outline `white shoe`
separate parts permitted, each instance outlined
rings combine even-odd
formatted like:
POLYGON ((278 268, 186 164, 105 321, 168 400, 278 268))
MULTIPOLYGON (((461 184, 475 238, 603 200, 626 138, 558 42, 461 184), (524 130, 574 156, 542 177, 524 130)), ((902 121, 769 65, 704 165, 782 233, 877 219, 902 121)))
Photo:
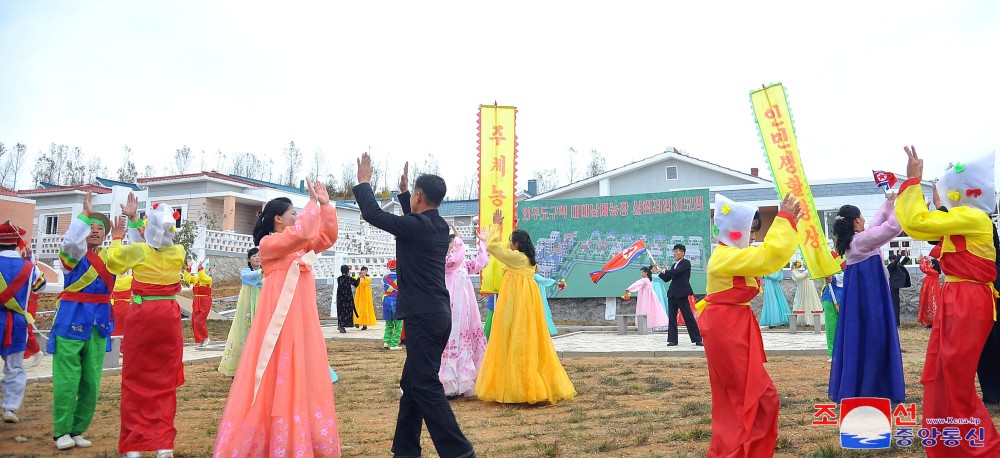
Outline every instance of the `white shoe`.
POLYGON ((829 363, 832 363, 832 358, 830 358, 826 361, 829 363))
POLYGON ((158 450, 156 456, 156 458, 174 458, 174 455, 172 450, 158 450))
POLYGON ((394 347, 389 347, 389 350, 395 351, 398 350, 402 350, 402 347, 398 346, 392 346, 394 347))
POLYGON ((25 365, 27 367, 33 367, 38 366, 41 362, 43 354, 42 352, 37 352, 30 357, 25 365))
POLYGON ((77 448, 78 447, 85 448, 92 446, 92 442, 86 439, 81 435, 71 436, 77 448))
POLYGON ((383 345, 383 349, 387 349, 391 347, 389 345, 388 343, 384 343, 383 345))
MULTIPOLYGON (((207 338, 201 342, 200 345, 202 347, 208 346, 211 342, 211 338, 207 338)), ((172 451, 169 452, 172 454, 172 451)))
POLYGON ((2 418, 4 423, 18 423, 19 421, 18 417, 15 415, 13 411, 7 410, 3 412, 2 418))
POLYGON ((141 458, 141 452, 133 451, 131 452, 126 452, 125 457, 126 458, 141 458))
POLYGON ((64 435, 55 440, 55 446, 60 450, 66 450, 72 448, 76 446, 76 444, 72 437, 68 434, 64 434, 64 435))

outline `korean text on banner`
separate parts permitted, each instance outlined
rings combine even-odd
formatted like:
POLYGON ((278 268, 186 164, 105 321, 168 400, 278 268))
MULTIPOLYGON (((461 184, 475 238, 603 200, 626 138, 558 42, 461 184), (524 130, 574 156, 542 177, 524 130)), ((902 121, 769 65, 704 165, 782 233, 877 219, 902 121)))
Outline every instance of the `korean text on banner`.
POLYGON ((807 268, 813 279, 825 278, 841 271, 839 264, 831 256, 822 224, 815 206, 813 196, 802 166, 790 112, 782 84, 778 83, 750 93, 750 97, 764 150, 769 164, 777 191, 780 199, 789 193, 798 198, 805 211, 797 226, 800 249, 807 268))
MULTIPOLYGON (((515 126, 516 108, 510 106, 480 105, 479 117, 479 225, 480 231, 492 224, 492 218, 495 210, 500 209, 505 217, 501 233, 501 237, 509 237, 515 225, 516 215, 515 185, 517 144, 515 126)), ((481 293, 493 293, 498 291, 503 275, 502 265, 493 258, 481 273, 481 293)))

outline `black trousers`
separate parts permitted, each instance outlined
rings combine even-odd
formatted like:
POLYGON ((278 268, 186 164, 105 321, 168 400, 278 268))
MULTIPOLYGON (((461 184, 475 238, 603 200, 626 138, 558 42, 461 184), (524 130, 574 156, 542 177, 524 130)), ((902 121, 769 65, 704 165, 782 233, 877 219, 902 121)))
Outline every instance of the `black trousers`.
POLYGON ((668 343, 678 343, 678 329, 677 314, 679 310, 682 315, 689 335, 692 343, 697 343, 702 341, 698 325, 689 304, 687 297, 668 297, 668 316, 669 320, 668 329, 668 343))
POLYGON ((893 304, 896 322, 896 327, 898 328, 900 324, 901 305, 900 288, 895 288, 891 287, 891 293, 893 304))
POLYGON ((406 316, 403 321, 407 337, 406 357, 399 385, 403 392, 400 403, 392 449, 394 456, 400 458, 421 456, 420 436, 425 422, 438 455, 443 458, 467 458, 475 456, 472 445, 462 433, 446 396, 438 375, 442 355, 451 331, 451 318, 449 312, 406 316))

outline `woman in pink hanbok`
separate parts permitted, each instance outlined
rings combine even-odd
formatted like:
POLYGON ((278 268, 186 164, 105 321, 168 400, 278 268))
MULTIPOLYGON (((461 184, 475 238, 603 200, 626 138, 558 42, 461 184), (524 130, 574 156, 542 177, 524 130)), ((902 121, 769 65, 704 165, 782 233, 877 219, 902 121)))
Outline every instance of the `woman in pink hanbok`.
POLYGON ((450 335, 442 356, 439 376, 447 396, 475 396, 475 386, 487 343, 473 285, 469 275, 478 273, 490 261, 484 242, 478 240, 478 253, 476 259, 470 261, 465 259, 466 252, 465 243, 458 234, 458 229, 453 227, 455 234, 451 248, 446 259, 446 286, 450 294, 452 313, 452 323, 450 335))
POLYGON ((317 254, 332 246, 338 235, 337 216, 323 184, 309 184, 310 201, 298 215, 288 198, 277 198, 266 204, 256 224, 253 237, 260 248, 261 264, 266 280, 261 291, 254 323, 248 334, 222 418, 215 447, 215 457, 340 457, 340 442, 326 344, 318 320, 315 284, 312 268, 317 254))
POLYGON ((631 293, 638 293, 636 309, 636 315, 647 315, 647 326, 654 330, 666 329, 669 323, 669 321, 664 307, 660 302, 654 291, 651 279, 651 271, 649 267, 641 267, 641 278, 628 287, 626 293, 627 297, 631 297, 631 293))

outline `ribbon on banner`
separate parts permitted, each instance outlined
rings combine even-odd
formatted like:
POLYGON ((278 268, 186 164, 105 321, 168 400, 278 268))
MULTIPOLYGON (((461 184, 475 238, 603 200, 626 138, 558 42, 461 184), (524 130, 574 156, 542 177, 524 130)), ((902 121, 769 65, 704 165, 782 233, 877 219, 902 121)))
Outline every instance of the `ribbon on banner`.
POLYGON ((750 97, 763 148, 771 170, 779 200, 789 193, 795 196, 801 203, 805 211, 797 225, 798 243, 807 269, 813 279, 825 278, 841 271, 839 264, 831 257, 822 223, 817 212, 810 186, 806 178, 800 157, 794 130, 794 125, 782 84, 778 83, 750 93, 750 97))
MULTIPOLYGON (((479 170, 479 230, 490 227, 493 215, 497 209, 501 210, 505 218, 501 230, 501 238, 511 234, 516 224, 516 198, 515 193, 517 140, 515 128, 516 108, 511 106, 481 105, 478 118, 479 170)), ((503 275, 503 265, 493 257, 481 272, 481 294, 498 292, 503 275)))

